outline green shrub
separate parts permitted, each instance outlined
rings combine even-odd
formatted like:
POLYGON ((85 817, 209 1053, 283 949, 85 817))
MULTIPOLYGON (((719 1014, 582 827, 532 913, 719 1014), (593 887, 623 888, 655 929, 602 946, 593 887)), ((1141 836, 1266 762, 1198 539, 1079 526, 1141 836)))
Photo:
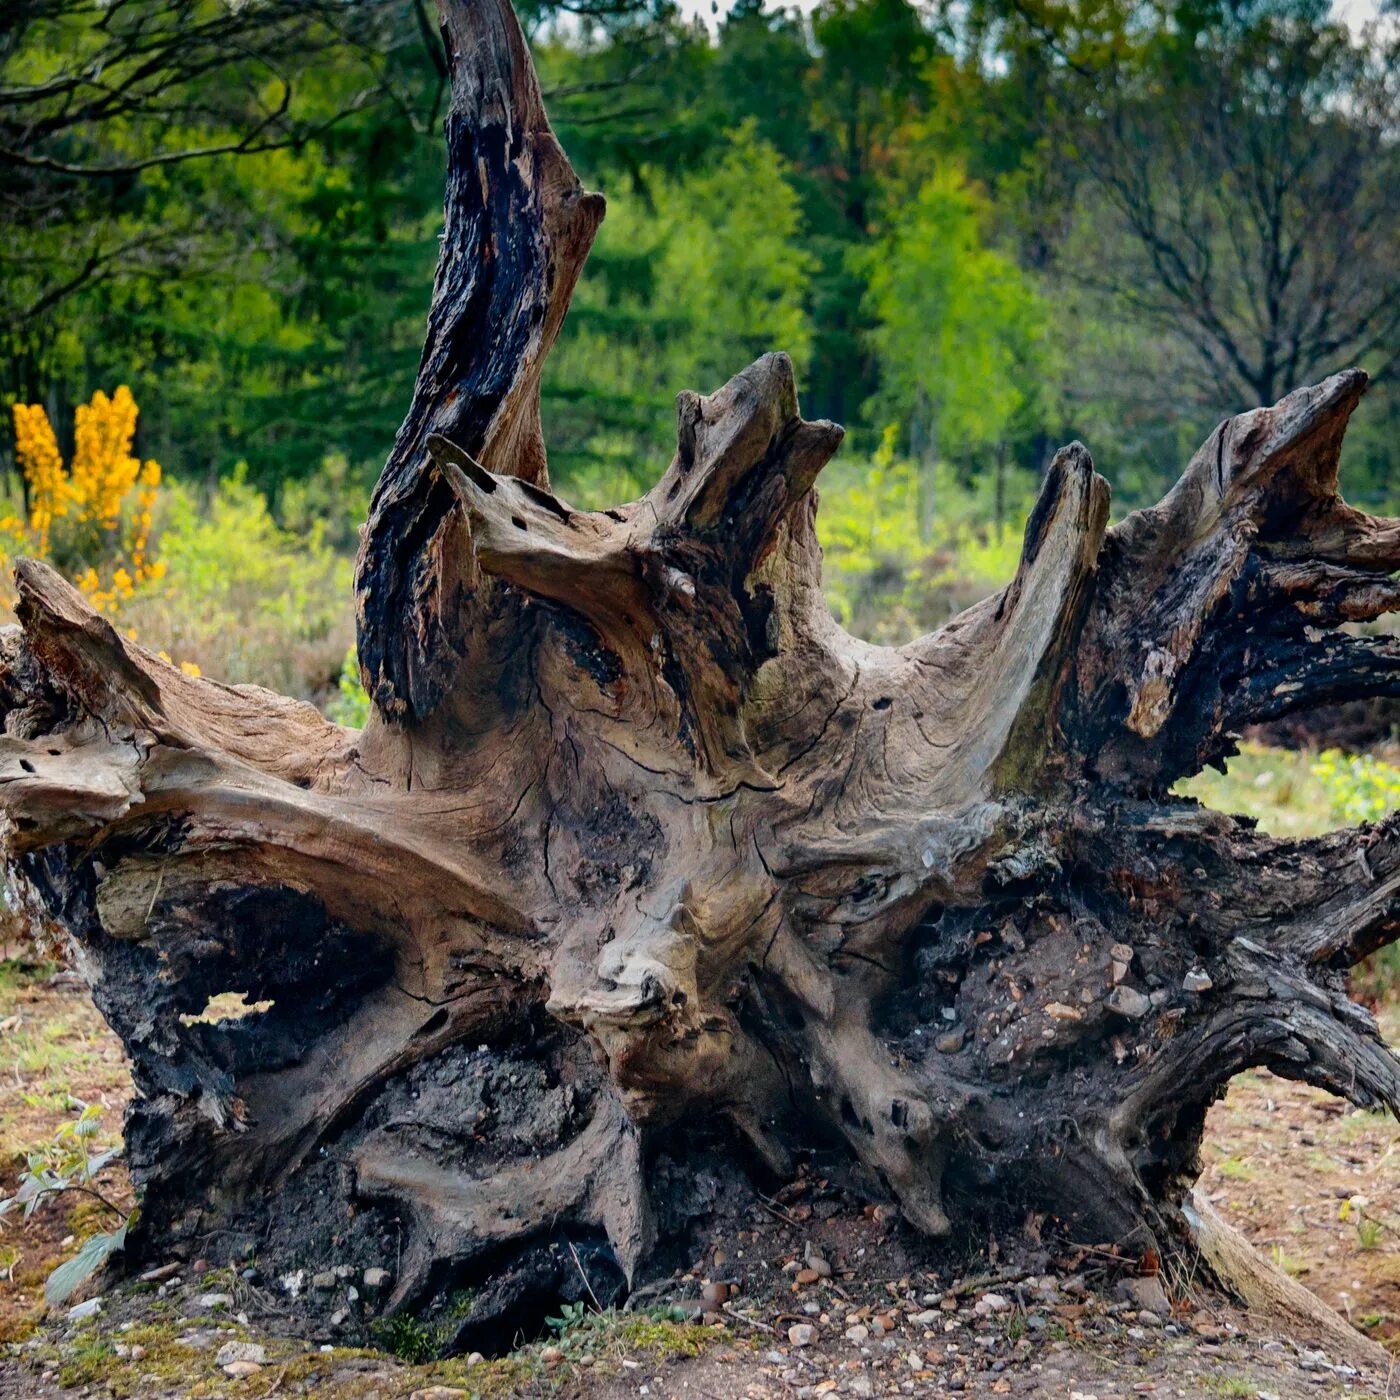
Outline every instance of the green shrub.
POLYGON ((1400 768, 1367 754, 1346 754, 1336 748, 1321 753, 1312 766, 1313 773, 1322 783, 1338 826, 1380 821, 1400 806, 1400 768))
POLYGON ((142 644, 197 664, 205 675, 231 683, 254 683, 304 699, 322 695, 336 687, 352 637, 352 557, 327 543, 325 523, 317 520, 302 534, 281 527, 242 470, 223 480, 207 505, 183 485, 170 489, 161 547, 167 571, 162 587, 141 592, 123 611, 121 622, 134 630, 142 644))
POLYGON ((327 715, 337 723, 355 728, 362 728, 368 720, 370 706, 369 697, 361 682, 356 649, 352 645, 346 652, 337 683, 337 690, 326 708, 327 715))
POLYGON ((836 461, 823 472, 817 526, 823 552, 823 587, 834 614, 848 630, 870 641, 897 645, 936 627, 1009 583, 1018 565, 1028 499, 1015 499, 998 527, 987 490, 970 490, 948 463, 937 464, 933 487, 937 504, 931 540, 921 540, 918 525, 919 484, 915 465, 894 455, 892 428, 871 461, 836 461))

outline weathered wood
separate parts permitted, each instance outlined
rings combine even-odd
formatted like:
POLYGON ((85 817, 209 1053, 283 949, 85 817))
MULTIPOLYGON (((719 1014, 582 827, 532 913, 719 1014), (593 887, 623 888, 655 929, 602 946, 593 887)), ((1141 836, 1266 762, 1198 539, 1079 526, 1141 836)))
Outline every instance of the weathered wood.
POLYGON ((1162 504, 1108 529, 1109 490, 1077 443, 1056 456, 1030 519, 1015 580, 999 594, 906 648, 872 647, 842 632, 822 602, 813 484, 842 432, 801 418, 787 358, 769 354, 710 396, 680 395, 676 458, 642 500, 606 512, 577 511, 549 493, 538 429, 537 380, 602 207, 580 190, 545 122, 527 53, 505 0, 442 0, 454 81, 446 234, 418 390, 376 494, 359 566, 361 659, 375 708, 363 733, 261 690, 187 677, 120 636, 46 565, 19 566, 20 624, 0 644, 0 794, 14 874, 71 934, 100 1006, 130 1050, 138 1093, 126 1129, 143 1207, 131 1254, 255 1245, 268 1266, 305 1264, 333 1237, 340 1260, 398 1264, 392 1306, 409 1308, 467 1283, 483 1289, 457 1344, 581 1287, 547 1245, 560 1230, 588 1256, 591 1290, 614 1298, 694 1224, 687 1184, 722 1158, 779 1176, 816 1143, 833 1144, 924 1233, 1048 1209, 1074 1234, 1171 1256, 1183 1244, 1206 1109, 1235 1073, 1260 1064, 1367 1105, 1400 1103, 1400 1065, 1345 990, 1346 967, 1400 933, 1400 823, 1283 843, 1169 793, 1174 780, 1228 754, 1236 727, 1341 697, 1400 694, 1395 643, 1336 630, 1395 606, 1400 524, 1357 513, 1337 496, 1337 452, 1366 380, 1355 370, 1221 425, 1162 504), (231 990, 271 1007, 238 1021, 198 1022, 209 997, 231 990))

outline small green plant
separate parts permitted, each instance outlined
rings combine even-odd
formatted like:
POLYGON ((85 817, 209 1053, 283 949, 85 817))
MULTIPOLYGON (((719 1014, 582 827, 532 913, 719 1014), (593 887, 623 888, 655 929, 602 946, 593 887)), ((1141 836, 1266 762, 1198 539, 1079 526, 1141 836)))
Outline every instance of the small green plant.
POLYGON ((421 1364, 439 1357, 453 1337, 463 1319, 470 1313, 476 1294, 474 1289, 457 1289, 441 1309, 423 1316, 398 1315, 382 1319, 373 1328, 374 1339, 381 1349, 410 1364, 421 1364))
POLYGON ((1381 1217, 1370 1213, 1368 1200, 1362 1196, 1353 1196, 1342 1202, 1338 1212, 1338 1219, 1343 1222, 1354 1219, 1359 1247, 1363 1252, 1378 1249, 1383 1231, 1396 1229, 1393 1225, 1381 1217))
POLYGON ((0 1201, 0 1217, 18 1210, 27 1221, 48 1197, 75 1192, 94 1198, 121 1222, 113 1231, 96 1233, 84 1241, 76 1254, 52 1271, 45 1285, 46 1302, 55 1306, 63 1302, 115 1252, 123 1247, 132 1217, 94 1184, 100 1172, 120 1154, 120 1146, 94 1152, 95 1140, 101 1128, 101 1109, 85 1104, 75 1119, 60 1126, 51 1144, 29 1155, 15 1195, 0 1201))
POLYGON ((356 650, 352 645, 345 656, 337 682, 337 691, 327 707, 327 714, 334 722, 353 728, 363 728, 368 719, 370 704, 368 695, 361 681, 356 650))
POLYGON ((398 1315, 381 1320, 374 1328, 375 1339, 382 1349, 409 1364, 422 1364, 435 1358, 437 1351, 437 1340, 433 1330, 416 1318, 404 1315, 398 1315))
POLYGON ((1357 1222, 1358 1245, 1362 1250, 1369 1251, 1377 1249, 1383 1228, 1380 1222, 1368 1217, 1364 1217, 1357 1222))
POLYGON ((587 1319, 587 1310, 583 1301, 573 1303, 563 1302, 560 1306, 560 1314, 556 1316, 546 1316, 546 1324, 561 1338, 568 1332, 584 1324, 587 1319))

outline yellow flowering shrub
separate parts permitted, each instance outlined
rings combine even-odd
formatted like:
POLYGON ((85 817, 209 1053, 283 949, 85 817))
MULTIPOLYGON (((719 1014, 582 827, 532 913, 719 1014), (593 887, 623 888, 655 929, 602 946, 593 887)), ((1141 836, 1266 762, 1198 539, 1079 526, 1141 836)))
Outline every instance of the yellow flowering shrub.
POLYGON ((7 579, 11 558, 26 553, 46 558, 72 579, 96 611, 114 615, 142 586, 163 578, 166 565, 155 556, 152 532, 162 469, 153 459, 143 463, 131 453, 139 410, 129 388, 123 384, 110 397, 100 390, 75 410, 73 455, 66 468, 52 426, 42 405, 16 404, 13 410, 17 461, 27 490, 23 514, 12 512, 0 519, 0 545, 7 579))

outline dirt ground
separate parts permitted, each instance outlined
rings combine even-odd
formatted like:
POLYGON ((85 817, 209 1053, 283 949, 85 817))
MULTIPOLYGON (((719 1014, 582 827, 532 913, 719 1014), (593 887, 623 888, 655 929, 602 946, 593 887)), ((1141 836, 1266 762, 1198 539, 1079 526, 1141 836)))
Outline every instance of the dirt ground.
MULTIPOLYGON (((73 1320, 59 1309, 38 1325, 44 1278, 88 1233, 110 1227, 103 1206, 85 1197, 47 1204, 27 1224, 8 1217, 0 1233, 0 1396, 259 1396, 313 1394, 327 1400, 355 1397, 552 1394, 663 1400, 933 1394, 1064 1396, 1066 1400, 1124 1400, 1133 1394, 1268 1397, 1390 1394, 1400 1386, 1383 1366, 1356 1370, 1343 1358, 1172 1284, 1170 1307, 1143 1309, 1093 1253, 1051 1252, 1038 1272, 983 1257, 932 1270, 910 1255, 889 1217, 812 1181, 721 1238, 664 1292, 681 1310, 578 1318, 496 1360, 413 1364, 363 1345, 370 1333, 349 1322, 344 1336, 295 1340, 274 1334, 280 1300, 268 1285, 225 1271, 172 1270, 160 1279, 108 1294, 97 1317, 73 1320), (232 1342, 254 1348, 239 1365, 225 1349, 232 1342)), ((1221 1212, 1277 1263, 1370 1336, 1400 1350, 1400 1127, 1380 1115, 1353 1112, 1317 1092, 1260 1074, 1241 1078, 1212 1113, 1203 1188, 1221 1212)), ((118 1045, 75 980, 51 967, 4 966, 0 980, 0 1135, 6 1193, 26 1159, 85 1103, 103 1109, 102 1141, 115 1140, 129 1083, 118 1045)), ((103 1193, 127 1205, 131 1194, 119 1165, 98 1178, 103 1193)), ((411 1356, 402 1336, 378 1332, 375 1340, 411 1356)))

